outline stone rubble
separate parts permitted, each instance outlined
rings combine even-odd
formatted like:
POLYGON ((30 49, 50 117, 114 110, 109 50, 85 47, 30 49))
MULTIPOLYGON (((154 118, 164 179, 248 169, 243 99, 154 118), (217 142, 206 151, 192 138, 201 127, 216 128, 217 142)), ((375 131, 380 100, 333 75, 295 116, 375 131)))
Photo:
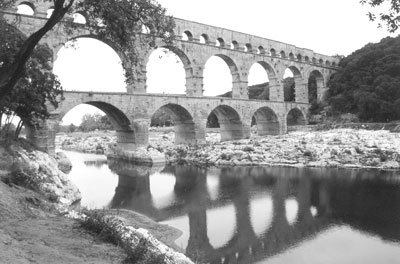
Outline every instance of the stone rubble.
MULTIPOLYGON (((400 169, 400 134, 382 130, 346 129, 335 129, 324 131, 294 131, 285 135, 271 136, 261 136, 254 135, 249 139, 244 139, 235 141, 219 142, 219 133, 208 133, 206 144, 192 145, 173 145, 174 133, 160 134, 150 134, 148 150, 165 154, 166 162, 171 163, 185 161, 206 165, 227 166, 280 166, 303 167, 327 167, 362 168, 400 169)), ((93 142, 101 145, 104 150, 110 142, 115 142, 115 138, 107 137, 98 138, 74 139, 77 144, 63 144, 63 146, 68 145, 70 149, 81 149, 85 146, 93 146, 93 142)), ((71 139, 67 138, 63 142, 71 142, 71 139)))

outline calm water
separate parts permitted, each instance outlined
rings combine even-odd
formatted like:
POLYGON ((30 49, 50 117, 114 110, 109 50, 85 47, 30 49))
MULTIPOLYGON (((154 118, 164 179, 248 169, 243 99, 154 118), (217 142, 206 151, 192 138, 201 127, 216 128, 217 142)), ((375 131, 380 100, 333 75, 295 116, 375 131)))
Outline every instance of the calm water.
POLYGON ((202 168, 194 166, 136 167, 125 162, 109 161, 103 156, 65 151, 73 163, 73 169, 69 176, 81 190, 83 196, 82 205, 93 208, 119 208, 130 209, 146 215, 157 221, 179 228, 184 233, 176 242, 192 259, 203 263, 308 263, 400 263, 400 173, 359 170, 278 168, 202 168))

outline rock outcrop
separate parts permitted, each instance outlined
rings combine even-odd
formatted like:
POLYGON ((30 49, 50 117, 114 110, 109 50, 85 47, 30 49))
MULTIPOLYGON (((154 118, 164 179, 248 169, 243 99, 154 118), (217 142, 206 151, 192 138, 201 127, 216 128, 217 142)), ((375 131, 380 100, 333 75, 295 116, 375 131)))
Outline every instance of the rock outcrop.
POLYGON ((60 167, 66 170, 68 162, 64 158, 60 160, 63 162, 60 165, 55 158, 45 153, 34 149, 28 150, 16 145, 11 145, 7 151, 12 157, 12 162, 9 169, 11 173, 9 177, 11 182, 20 185, 27 187, 45 196, 50 201, 54 203, 57 209, 61 212, 68 210, 69 207, 81 199, 81 195, 77 187, 70 181, 65 173, 60 170, 60 167))

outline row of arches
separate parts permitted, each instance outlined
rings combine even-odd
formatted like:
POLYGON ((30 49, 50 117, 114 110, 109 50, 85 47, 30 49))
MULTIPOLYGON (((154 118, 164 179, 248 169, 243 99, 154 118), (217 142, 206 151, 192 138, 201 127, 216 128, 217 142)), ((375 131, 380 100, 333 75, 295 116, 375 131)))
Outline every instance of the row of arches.
POLYGON ((266 48, 262 45, 254 45, 250 43, 245 43, 241 46, 238 41, 232 40, 230 43, 225 41, 222 37, 215 37, 215 43, 213 43, 208 35, 204 33, 200 35, 198 39, 194 38, 192 33, 188 30, 186 30, 182 33, 181 40, 185 41, 194 42, 198 42, 202 44, 213 45, 223 48, 227 48, 233 50, 235 50, 269 56, 273 57, 277 57, 294 61, 316 64, 335 67, 336 63, 335 61, 325 60, 322 58, 310 57, 306 55, 302 55, 301 53, 294 54, 292 51, 288 53, 283 50, 279 51, 272 47, 270 49, 266 48))
MULTIPOLYGON (((266 48, 262 45, 255 45, 251 43, 243 43, 242 45, 236 40, 232 40, 230 43, 226 41, 221 37, 215 37, 215 42, 212 41, 208 34, 204 33, 200 34, 198 39, 194 37, 193 33, 188 30, 184 30, 180 39, 184 41, 197 42, 208 45, 214 45, 218 47, 240 51, 275 57, 301 62, 330 67, 336 67, 336 63, 337 62, 321 58, 311 57, 298 53, 296 54, 291 51, 289 52, 272 47, 266 48)), ((17 7, 17 13, 22 14, 34 16, 36 13, 36 8, 34 4, 28 1, 22 1, 17 7)), ((72 15, 73 22, 81 24, 86 24, 85 14, 81 12, 77 12, 72 15)), ((49 7, 46 12, 47 19, 50 17, 54 9, 53 7, 49 7)), ((142 29, 142 33, 150 33, 144 26, 142 29)))
MULTIPOLYGON (((34 4, 30 2, 24 1, 26 2, 21 2, 17 7, 17 13, 30 16, 34 16, 37 12, 37 10, 34 4)), ((86 19, 84 15, 84 14, 77 12, 72 15, 72 20, 74 23, 81 24, 86 24, 86 19)), ((52 6, 47 9, 46 14, 46 18, 49 18, 52 14, 54 10, 54 6, 53 8, 52 6)))
MULTIPOLYGON (((99 109, 107 115, 117 133, 118 142, 126 146, 129 142, 136 145, 146 145, 148 141, 148 133, 150 126, 161 126, 165 125, 174 127, 174 140, 176 144, 196 143, 205 141, 206 128, 218 128, 220 141, 236 140, 250 137, 250 126, 252 126, 253 133, 260 135, 277 135, 283 133, 283 127, 287 126, 306 125, 306 120, 305 114, 298 108, 291 109, 284 117, 278 116, 272 108, 266 106, 258 108, 252 115, 251 120, 245 120, 246 118, 232 107, 228 105, 220 105, 211 110, 204 119, 195 118, 188 109, 178 104, 171 103, 165 104, 159 107, 154 111, 150 113, 148 118, 141 118, 139 124, 134 120, 130 120, 124 113, 116 107, 108 103, 102 102, 88 102, 86 103, 99 109), (286 122, 286 124, 281 123, 286 122)), ((59 117, 64 120, 68 119, 67 115, 70 110, 63 110, 59 117)), ((80 108, 78 111, 83 112, 80 108)), ((82 107, 80 105, 76 108, 82 107)))
MULTIPOLYGON (((144 74, 141 78, 144 82, 145 87, 142 92, 160 94, 183 94, 190 95, 189 91, 194 86, 201 87, 201 93, 195 96, 219 96, 232 97, 232 91, 240 86, 248 87, 249 98, 259 100, 312 102, 317 99, 318 91, 325 87, 325 82, 323 74, 317 68, 310 73, 306 71, 301 72, 296 65, 287 66, 286 70, 279 65, 275 65, 265 61, 259 61, 245 67, 237 65, 235 61, 228 54, 219 54, 211 55, 202 66, 196 61, 197 65, 193 65, 195 54, 187 54, 178 47, 169 45, 155 49, 143 59, 144 63, 142 67, 144 74), (311 76, 315 76, 313 82, 315 89, 308 89, 310 98, 314 100, 299 99, 302 94, 295 89, 301 89, 305 82, 303 76, 308 80, 311 76), (243 78, 247 78, 248 83, 241 82, 243 78), (281 99, 275 93, 282 93, 281 99), (194 66, 201 70, 195 71, 194 66), (248 73, 244 72, 248 67, 248 73), (292 78, 286 82, 286 78, 292 78)), ((57 58, 54 64, 54 72, 58 75, 65 90, 76 91, 111 92, 126 92, 127 87, 124 81, 124 73, 121 63, 122 59, 116 51, 109 45, 92 37, 80 37, 75 39, 74 45, 69 48, 69 42, 57 52, 57 58)))

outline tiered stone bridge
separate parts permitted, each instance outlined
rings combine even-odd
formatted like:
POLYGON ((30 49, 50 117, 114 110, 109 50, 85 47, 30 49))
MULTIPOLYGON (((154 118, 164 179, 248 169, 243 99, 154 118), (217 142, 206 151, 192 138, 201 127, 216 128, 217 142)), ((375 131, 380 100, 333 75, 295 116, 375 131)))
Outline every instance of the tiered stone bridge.
MULTIPOLYGON (((64 92, 64 99, 58 109, 51 110, 51 117, 38 129, 29 128, 29 139, 44 151, 54 152, 54 141, 59 122, 68 111, 80 104, 90 104, 103 110, 111 120, 117 132, 118 145, 125 150, 133 150, 137 147, 147 145, 148 141, 148 130, 152 115, 159 109, 163 109, 171 114, 174 121, 176 143, 199 143, 205 141, 205 130, 208 116, 212 113, 216 115, 220 124, 221 140, 231 140, 249 137, 252 117, 256 120, 258 133, 262 135, 286 133, 289 125, 303 125, 307 123, 307 114, 310 103, 308 87, 309 79, 314 76, 318 88, 315 97, 322 100, 327 90, 326 84, 339 62, 337 58, 316 53, 311 50, 288 44, 217 27, 175 18, 176 27, 174 32, 177 37, 172 44, 164 44, 161 39, 156 39, 156 46, 168 49, 176 54, 183 63, 186 74, 186 93, 177 95, 155 94, 146 93, 146 68, 152 49, 144 45, 138 44, 138 63, 131 67, 134 81, 126 85, 127 93, 73 92, 64 92), (226 62, 232 74, 232 98, 203 97, 203 74, 206 62, 211 56, 218 56, 226 62), (267 72, 269 79, 269 100, 248 100, 248 74, 251 66, 258 62, 267 72), (290 69, 294 76, 295 88, 292 92, 295 99, 290 102, 284 101, 283 77, 286 69, 290 69)), ((45 23, 48 12, 51 8, 51 2, 33 1, 17 1, 15 8, 0 11, 10 22, 14 21, 20 30, 27 35, 31 34, 45 23), (20 5, 30 6, 34 12, 33 15, 19 15, 16 8, 20 5)), ((69 40, 81 37, 94 37, 83 25, 72 35, 66 35, 62 22, 54 30, 48 33, 42 41, 53 49, 55 59, 59 49, 69 40)), ((125 65, 134 65, 119 50, 115 50, 125 65)), ((138 32, 139 41, 147 35, 138 32)), ((112 43, 107 43, 110 47, 114 47, 112 43)), ((88 91, 93 89, 89 86, 88 91)))

